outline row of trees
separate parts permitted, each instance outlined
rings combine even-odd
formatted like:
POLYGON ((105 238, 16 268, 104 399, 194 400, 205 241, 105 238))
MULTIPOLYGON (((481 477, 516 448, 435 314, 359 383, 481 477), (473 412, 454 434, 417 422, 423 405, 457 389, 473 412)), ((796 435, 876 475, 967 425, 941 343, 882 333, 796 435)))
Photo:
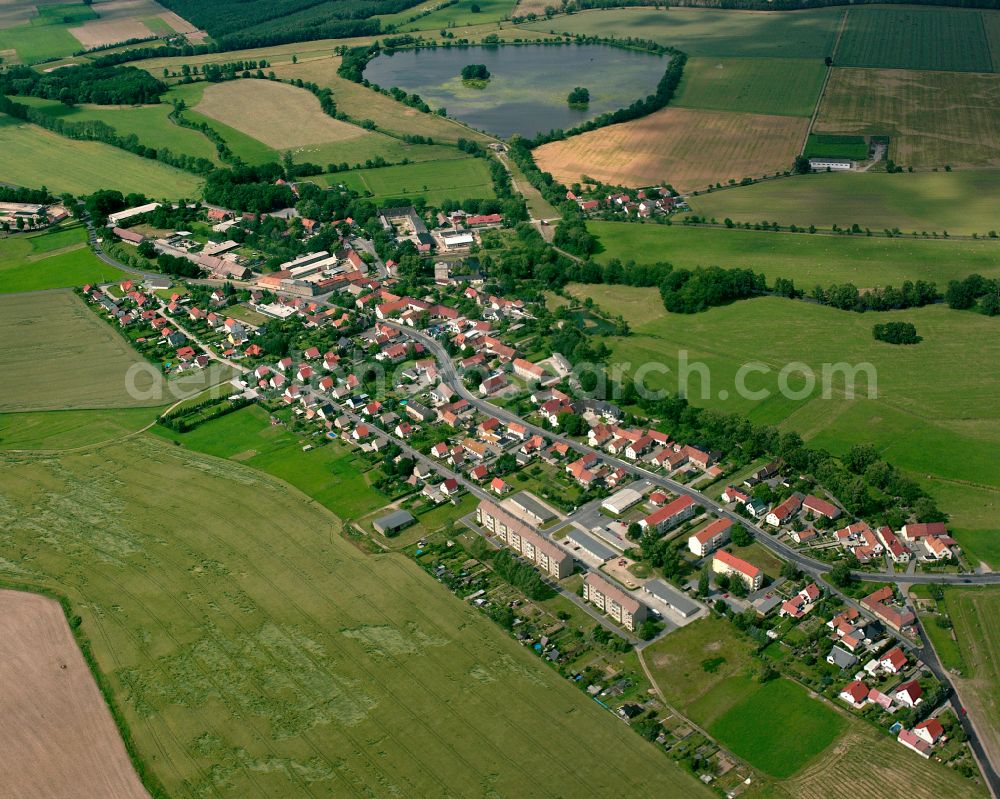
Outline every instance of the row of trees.
POLYGON ((107 105, 124 105, 158 103, 167 86, 145 71, 132 67, 100 67, 88 64, 81 64, 71 69, 67 68, 42 73, 26 66, 14 66, 0 72, 0 94, 18 96, 29 96, 59 101, 69 105, 84 103, 107 105))

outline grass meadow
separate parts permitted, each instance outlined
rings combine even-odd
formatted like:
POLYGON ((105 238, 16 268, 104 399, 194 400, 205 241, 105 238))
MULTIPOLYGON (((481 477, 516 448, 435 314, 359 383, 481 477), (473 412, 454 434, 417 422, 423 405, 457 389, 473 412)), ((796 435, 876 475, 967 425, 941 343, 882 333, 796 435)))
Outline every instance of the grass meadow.
MULTIPOLYGON (((126 375, 132 366, 141 362, 139 357, 118 333, 70 291, 16 296, 0 296, 0 366, 6 386, 0 399, 0 412, 163 405, 163 401, 145 401, 132 399, 126 391, 126 375)), ((153 377, 144 375, 136 379, 136 387, 144 391, 153 385, 153 377)))
POLYGON ((323 113, 316 98, 306 90, 275 82, 250 79, 215 84, 204 89, 200 100, 194 108, 196 112, 258 141, 275 152, 291 151, 298 161, 316 163, 323 166, 329 163, 363 164, 366 160, 381 156, 392 163, 407 158, 413 161, 429 161, 453 156, 453 150, 433 145, 410 145, 389 136, 329 117, 323 113))
MULTIPOLYGON (((1000 469, 993 455, 1000 440, 996 392, 1000 386, 995 320, 970 312, 956 312, 942 305, 883 314, 859 314, 776 298, 759 298, 693 315, 662 314, 653 321, 633 326, 633 336, 611 340, 611 361, 631 364, 632 370, 647 362, 666 363, 671 373, 649 375, 648 386, 676 392, 683 385, 678 353, 706 368, 690 368, 685 392, 693 404, 747 415, 753 421, 797 431, 813 445, 839 455, 856 443, 874 443, 888 461, 919 478, 952 519, 951 526, 959 535, 968 528, 978 532, 961 540, 972 556, 1000 565, 997 545, 988 543, 1000 533, 995 514, 988 514, 1000 495, 1000 469), (855 399, 846 398, 843 374, 832 379, 828 398, 821 397, 822 364, 853 364, 871 364, 877 376, 877 397, 869 398, 863 373, 856 382, 855 399), (906 348, 873 342, 870 329, 876 321, 912 321, 924 341, 906 348), (795 400, 779 392, 778 375, 784 365, 797 362, 809 365, 817 376, 816 388, 795 400), (760 364, 766 372, 749 374, 746 388, 769 392, 758 399, 737 396, 737 371, 748 363, 760 364)), ((613 309, 619 290, 631 298, 637 290, 603 286, 577 289, 578 297, 589 291, 598 303, 613 309)), ((787 382, 792 392, 805 388, 802 378, 793 374, 787 382)), ((660 301, 654 289, 647 289, 650 304, 660 301)))
POLYGON ((532 796, 609 794, 622 784, 665 795, 710 796, 705 789, 507 636, 478 611, 454 598, 401 555, 367 556, 340 536, 340 520, 296 490, 254 470, 147 437, 55 459, 7 455, 0 459, 4 506, 13 516, 0 532, 8 557, 0 561, 0 576, 17 583, 55 588, 68 597, 127 722, 140 757, 172 797, 310 796, 314 797, 468 795, 532 796))
POLYGON ((829 230, 835 225, 848 229, 854 224, 877 233, 898 228, 904 234, 941 233, 987 236, 989 232, 1000 229, 996 208, 1000 197, 1000 171, 947 172, 895 173, 823 173, 804 175, 690 197, 688 202, 695 213, 722 222, 726 217, 738 222, 768 221, 829 230))
POLYGON ((1000 167, 1000 75, 934 71, 834 68, 828 83, 814 128, 818 132, 889 136, 889 157, 898 164, 919 169, 949 166, 960 168, 1000 167), (955 103, 956 97, 962 97, 962 103, 955 103))
POLYGON ((38 5, 37 14, 25 24, 0 30, 0 51, 14 51, 19 62, 29 64, 69 55, 82 48, 80 42, 70 33, 69 28, 90 20, 97 19, 98 15, 87 5, 66 3, 53 5, 38 5))
POLYGON ((432 0, 396 13, 379 15, 383 30, 389 25, 395 25, 398 32, 451 28, 481 24, 509 19, 516 0, 461 0, 453 5, 442 7, 442 0, 432 0), (425 11, 432 12, 417 19, 411 19, 416 15, 425 11))
POLYGON ((295 65, 289 62, 276 66, 274 70, 278 78, 310 81, 333 89, 338 111, 360 121, 371 120, 381 129, 400 135, 420 135, 430 137, 436 142, 455 142, 461 138, 483 140, 490 138, 450 118, 421 112, 362 85, 341 77, 337 73, 341 60, 339 56, 319 55, 300 60, 295 65))
POLYGON ((849 10, 847 22, 836 53, 836 62, 843 66, 981 72, 993 70, 990 43, 984 22, 984 16, 994 16, 997 12, 972 9, 909 7, 875 7, 849 10))
POLYGON ((44 185, 56 193, 88 194, 100 188, 115 188, 125 192, 140 192, 152 197, 179 198, 194 198, 200 195, 202 181, 194 175, 98 142, 77 141, 61 137, 42 128, 0 115, 0 152, 4 153, 3 176, 6 182, 27 186, 44 185))
POLYGON ((122 136, 133 134, 144 144, 158 149, 168 149, 174 153, 204 158, 220 165, 214 145, 205 135, 198 131, 176 125, 167 118, 172 111, 171 94, 166 94, 164 102, 154 105, 117 107, 87 105, 77 106, 67 106, 59 101, 28 97, 18 98, 18 102, 34 107, 55 118, 61 118, 71 122, 85 122, 100 121, 112 127, 122 136))
POLYGON ((951 279, 963 279, 974 272, 993 277, 1000 276, 1000 242, 980 241, 796 234, 676 225, 641 224, 592 221, 587 227, 598 237, 602 251, 595 257, 604 263, 613 258, 640 263, 669 262, 679 267, 690 268, 701 266, 746 267, 764 273, 771 283, 778 277, 792 278, 798 286, 808 290, 819 284, 851 282, 861 288, 889 285, 899 286, 906 280, 929 280, 943 287, 951 279))
POLYGON ((671 106, 639 119, 606 127, 541 146, 533 152, 538 165, 565 184, 578 182, 583 174, 613 185, 642 186, 667 183, 682 191, 703 189, 718 182, 739 181, 746 177, 760 177, 789 169, 805 138, 808 120, 804 118, 681 108, 671 106))
POLYGON ((808 117, 812 115, 822 88, 827 69, 820 59, 737 58, 699 57, 689 59, 685 65, 682 79, 676 98, 672 101, 671 106, 749 113, 808 117))
POLYGON ((78 286, 88 283, 115 280, 124 275, 121 271, 105 264, 94 256, 87 246, 85 227, 75 223, 57 230, 26 235, 20 234, 0 239, 0 294, 78 286))
POLYGON ((844 9, 832 8, 777 13, 685 8, 637 8, 587 11, 519 26, 523 28, 549 32, 651 39, 664 45, 673 46, 691 56, 820 59, 832 52, 844 9))
POLYGON ((830 746, 847 728, 848 721, 836 711, 812 698, 804 687, 785 679, 776 679, 756 687, 750 696, 733 705, 709 727, 710 732, 725 746, 756 768, 773 777, 782 778, 791 777, 830 746), (771 714, 777 716, 781 722, 770 724, 760 722, 771 714))
POLYGON ((463 200, 471 198, 486 199, 495 197, 489 170, 482 159, 463 157, 457 157, 452 159, 329 174, 310 179, 325 186, 342 184, 363 194, 370 193, 376 199, 408 197, 415 195, 424 196, 430 204, 439 204, 446 199, 463 200))

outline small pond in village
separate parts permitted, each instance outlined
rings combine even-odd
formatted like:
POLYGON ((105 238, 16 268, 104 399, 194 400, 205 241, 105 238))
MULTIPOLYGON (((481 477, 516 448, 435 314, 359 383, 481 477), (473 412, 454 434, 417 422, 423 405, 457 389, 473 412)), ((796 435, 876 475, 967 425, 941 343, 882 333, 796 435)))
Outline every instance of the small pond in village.
POLYGON ((444 108, 450 116, 476 128, 504 138, 519 134, 528 138, 553 129, 568 129, 606 112, 617 110, 653 93, 668 64, 669 57, 600 44, 509 45, 440 47, 402 50, 379 55, 368 64, 363 77, 383 88, 397 88, 420 95, 433 109, 444 108), (460 75, 463 67, 470 64, 484 64, 492 75, 483 88, 464 84, 460 75), (589 89, 590 101, 586 108, 571 108, 567 102, 568 93, 577 85, 589 89))

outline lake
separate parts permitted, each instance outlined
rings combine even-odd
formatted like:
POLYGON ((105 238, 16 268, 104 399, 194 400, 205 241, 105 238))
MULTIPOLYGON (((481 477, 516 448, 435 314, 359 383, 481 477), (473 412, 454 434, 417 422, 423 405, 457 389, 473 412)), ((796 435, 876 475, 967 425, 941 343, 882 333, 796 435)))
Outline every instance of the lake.
POLYGON ((421 96, 433 109, 445 108, 448 115, 478 129, 505 138, 518 134, 529 138, 552 129, 568 129, 604 113, 622 108, 653 93, 669 62, 669 57, 598 44, 508 45, 495 46, 441 47, 383 53, 371 61, 364 72, 365 79, 384 88, 396 87, 421 96), (483 89, 466 86, 460 78, 461 69, 468 64, 485 64, 492 77, 483 89), (586 109, 569 108, 566 97, 576 85, 589 89, 591 101, 586 109))

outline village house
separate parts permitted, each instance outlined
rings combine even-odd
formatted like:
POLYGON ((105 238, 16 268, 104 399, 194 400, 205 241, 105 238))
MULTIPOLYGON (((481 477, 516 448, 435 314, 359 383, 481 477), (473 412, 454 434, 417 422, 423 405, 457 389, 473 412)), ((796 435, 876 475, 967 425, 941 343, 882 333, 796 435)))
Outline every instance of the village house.
POLYGON ((800 494, 792 494, 768 513, 765 518, 765 522, 769 525, 775 527, 779 527, 789 521, 798 513, 802 506, 802 499, 800 494))
POLYGON ((822 516, 831 520, 839 517, 841 513, 840 509, 831 503, 815 496, 809 495, 803 500, 802 505, 803 509, 807 512, 817 516, 822 516))

